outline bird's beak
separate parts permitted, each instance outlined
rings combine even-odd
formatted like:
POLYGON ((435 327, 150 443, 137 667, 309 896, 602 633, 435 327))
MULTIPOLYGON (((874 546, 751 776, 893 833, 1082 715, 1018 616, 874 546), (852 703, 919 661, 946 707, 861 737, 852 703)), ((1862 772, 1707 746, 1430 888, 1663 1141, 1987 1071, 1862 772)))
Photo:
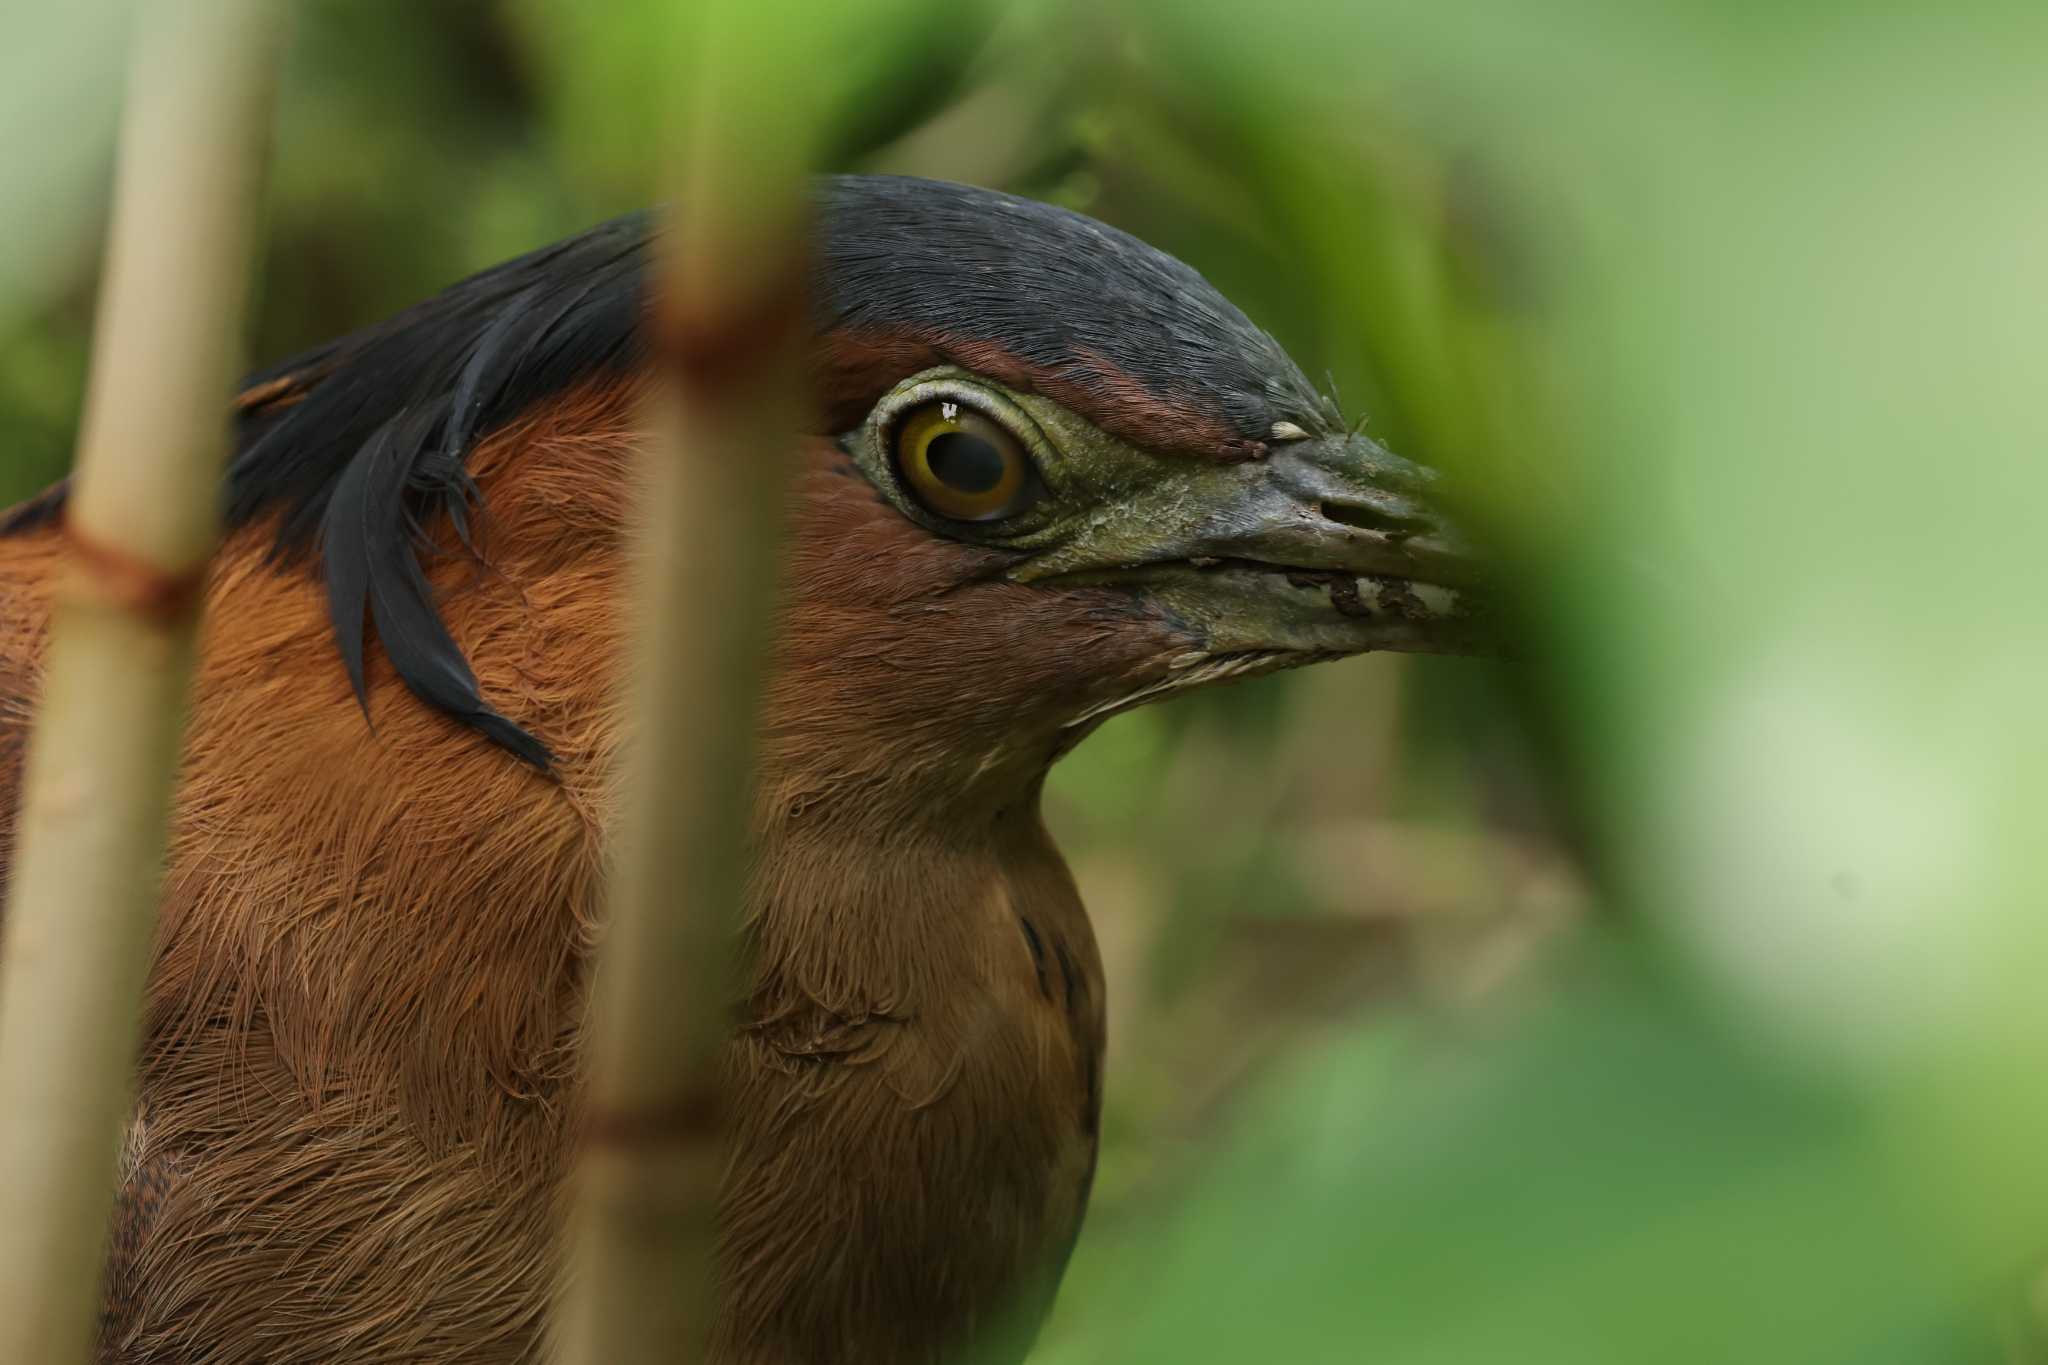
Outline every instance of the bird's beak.
POLYGON ((1139 546, 1126 542, 1120 562, 1041 564, 1030 575, 1125 583, 1199 640, 1208 655, 1284 653, 1334 654, 1381 650, 1477 654, 1489 646, 1484 572, 1478 558, 1432 497, 1436 474, 1402 459, 1361 435, 1301 439, 1276 445, 1265 460, 1186 472, 1141 495, 1148 526, 1165 531, 1139 546))

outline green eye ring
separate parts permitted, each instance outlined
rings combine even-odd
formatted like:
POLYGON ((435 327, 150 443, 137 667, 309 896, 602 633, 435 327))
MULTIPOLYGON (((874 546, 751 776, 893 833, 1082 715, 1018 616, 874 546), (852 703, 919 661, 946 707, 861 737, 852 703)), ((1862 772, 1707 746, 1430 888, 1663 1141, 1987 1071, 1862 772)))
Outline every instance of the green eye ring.
POLYGON ((957 399, 939 397, 910 408, 894 423, 891 445, 897 475, 910 495, 931 514, 958 522, 991 522, 1015 515, 1038 497, 1039 487, 1032 460, 1022 441, 1001 423, 957 399))

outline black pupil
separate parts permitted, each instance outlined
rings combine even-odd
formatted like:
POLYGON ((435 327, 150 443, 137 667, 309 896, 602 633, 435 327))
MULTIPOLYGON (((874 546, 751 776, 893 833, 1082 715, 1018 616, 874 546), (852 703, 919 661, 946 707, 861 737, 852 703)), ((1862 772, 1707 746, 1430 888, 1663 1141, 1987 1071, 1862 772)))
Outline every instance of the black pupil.
POLYGON ((1002 480, 1005 462, 1001 451, 990 441, 968 432, 955 431, 938 435, 929 442, 925 454, 927 466, 934 477, 950 488, 964 493, 984 493, 997 487, 1002 480))

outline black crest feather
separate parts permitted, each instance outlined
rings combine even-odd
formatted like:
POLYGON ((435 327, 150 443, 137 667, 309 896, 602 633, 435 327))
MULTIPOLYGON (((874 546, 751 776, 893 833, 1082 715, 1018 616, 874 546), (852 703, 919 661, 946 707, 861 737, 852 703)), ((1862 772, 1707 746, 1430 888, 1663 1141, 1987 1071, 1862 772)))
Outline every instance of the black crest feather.
POLYGON ((443 515, 463 550, 470 550, 477 492, 464 463, 474 444, 536 402, 597 374, 629 371, 640 359, 639 319, 649 220, 645 214, 623 218, 482 273, 383 323, 252 375, 243 393, 263 396, 242 415, 228 475, 226 517, 232 527, 278 514, 277 555, 286 560, 319 555, 338 649, 358 701, 364 701, 367 631, 371 625, 400 678, 416 696, 464 721, 525 761, 545 770, 551 759, 542 743, 490 706, 441 618, 421 557, 439 551, 427 530, 443 515))

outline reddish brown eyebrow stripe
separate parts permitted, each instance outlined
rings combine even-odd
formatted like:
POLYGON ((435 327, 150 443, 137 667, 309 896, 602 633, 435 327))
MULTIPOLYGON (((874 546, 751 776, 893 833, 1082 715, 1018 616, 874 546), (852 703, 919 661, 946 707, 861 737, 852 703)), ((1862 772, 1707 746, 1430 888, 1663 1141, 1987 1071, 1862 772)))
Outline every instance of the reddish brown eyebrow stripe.
POLYGON ((813 359, 822 415, 830 431, 843 431, 857 424, 891 386, 912 374, 941 365, 952 364, 1015 389, 1051 398, 1111 435, 1156 452, 1231 463, 1265 456, 1266 443, 1243 435, 1222 413, 1201 406, 1199 395, 1163 395, 1098 351, 1078 346, 1058 365, 1032 363, 992 340, 947 333, 936 334, 869 329, 839 329, 821 336, 813 359))

